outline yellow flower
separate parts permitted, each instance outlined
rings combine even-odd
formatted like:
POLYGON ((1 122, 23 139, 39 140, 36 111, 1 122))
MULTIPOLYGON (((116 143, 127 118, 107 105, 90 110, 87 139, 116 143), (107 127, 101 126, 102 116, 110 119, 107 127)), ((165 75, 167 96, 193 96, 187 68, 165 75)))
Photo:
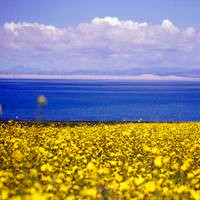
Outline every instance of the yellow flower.
POLYGON ((57 185, 58 184, 59 184, 63 183, 62 179, 58 178, 56 180, 57 185))
POLYGON ((166 196, 170 196, 172 193, 172 191, 167 187, 163 187, 163 194, 166 196))
MULTIPOLYGON (((129 182, 125 181, 127 182, 121 182, 119 188, 121 191, 128 190, 130 187, 130 186, 129 182)), ((131 187, 132 191, 133 189, 135 188, 131 187)))
POLYGON ((162 166, 162 158, 163 157, 159 156, 155 158, 154 161, 154 165, 157 167, 161 168, 162 166))
POLYGON ((53 186, 50 184, 48 184, 46 188, 46 191, 49 192, 53 190, 53 186))
POLYGON ((110 161, 110 163, 112 166, 116 166, 117 165, 117 161, 110 161))
POLYGON ((37 104, 44 105, 47 103, 47 100, 45 96, 41 95, 42 96, 38 96, 37 102, 39 103, 37 104))
POLYGON ((52 180, 50 176, 42 176, 41 179, 42 181, 50 183, 48 182, 52 182, 52 180))
POLYGON ((47 163, 47 164, 42 165, 40 168, 42 172, 51 172, 53 170, 52 166, 47 163))
POLYGON ((132 134, 130 131, 123 131, 122 134, 124 136, 130 137, 132 134))
POLYGON ((135 180, 134 179, 136 186, 137 184, 137 186, 141 184, 146 180, 142 177, 140 175, 137 179, 136 177, 135 180))
POLYGON ((30 169, 30 172, 29 173, 31 177, 36 177, 37 175, 37 170, 35 169, 30 169))
POLYGON ((25 197, 25 200, 46 200, 47 199, 47 195, 45 194, 40 193, 36 192, 38 193, 34 193, 25 197))
POLYGON ((113 182, 109 184, 109 188, 115 191, 117 191, 119 187, 119 183, 118 183, 114 181, 113 182))
POLYGON ((185 161, 184 162, 182 166, 181 165, 181 170, 185 171, 189 169, 191 165, 191 161, 193 160, 189 159, 185 161))
POLYGON ((144 151, 149 152, 151 151, 151 148, 150 147, 145 145, 144 148, 143 146, 144 151))
POLYGON ((14 196, 9 200, 22 200, 21 196, 17 195, 18 196, 14 196))
POLYGON ((121 182, 123 179, 123 177, 121 175, 117 174, 116 174, 114 178, 114 180, 119 181, 117 182, 121 182))
POLYGON ((144 184, 145 193, 146 192, 154 192, 156 189, 156 183, 154 181, 150 181, 144 184))
POLYGON ((19 150, 17 150, 12 153, 12 157, 14 160, 19 161, 19 162, 23 160, 24 156, 19 150))
POLYGON ((194 177, 194 174, 190 172, 187 174, 188 179, 189 178, 190 179, 194 177))
POLYGON ((1 190, 1 199, 4 200, 8 199, 9 194, 9 190, 6 188, 5 188, 1 190))
POLYGON ((196 191, 192 189, 191 188, 190 193, 192 197, 193 198, 195 199, 193 200, 200 200, 200 192, 198 191, 196 191))
POLYGON ((151 151, 153 154, 159 154, 160 152, 158 148, 154 147, 153 147, 151 151))
POLYGON ((66 197, 65 200, 75 200, 75 196, 74 195, 70 195, 66 197))
POLYGON ((104 167, 102 167, 98 169, 98 174, 108 174, 109 173, 109 169, 104 167))
POLYGON ((187 192, 187 187, 184 185, 179 186, 177 189, 176 187, 176 192, 182 194, 180 193, 187 192))
POLYGON ((88 196, 94 198, 96 198, 97 194, 97 192, 96 188, 87 188, 85 189, 80 193, 84 196, 88 196))
POLYGON ((22 174, 17 174, 16 176, 17 180, 18 178, 19 180, 24 178, 24 175, 22 174))
POLYGON ((87 169, 91 171, 96 170, 96 167, 94 163, 93 162, 89 162, 87 166, 87 169))
POLYGON ((67 185, 62 184, 60 187, 60 191, 64 192, 68 192, 69 188, 69 186, 67 185))

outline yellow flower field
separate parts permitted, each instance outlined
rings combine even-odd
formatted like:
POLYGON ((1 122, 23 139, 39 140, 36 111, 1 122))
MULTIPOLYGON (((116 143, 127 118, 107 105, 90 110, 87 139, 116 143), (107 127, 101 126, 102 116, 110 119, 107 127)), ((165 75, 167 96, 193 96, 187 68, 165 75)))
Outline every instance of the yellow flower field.
POLYGON ((200 199, 200 123, 146 123, 92 124, 82 123, 75 125, 66 125, 51 123, 46 125, 37 123, 30 124, 26 123, 9 121, 5 123, 0 122, 0 199, 21 200, 56 200, 63 199, 67 200, 84 199, 103 199, 107 200, 112 199, 116 200, 131 199, 193 199, 197 200, 200 199))

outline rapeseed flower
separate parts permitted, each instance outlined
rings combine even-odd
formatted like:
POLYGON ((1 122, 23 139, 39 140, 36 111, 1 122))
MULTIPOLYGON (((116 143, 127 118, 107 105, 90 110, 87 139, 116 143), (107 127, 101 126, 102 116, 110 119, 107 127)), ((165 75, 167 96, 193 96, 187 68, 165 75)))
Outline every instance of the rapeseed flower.
POLYGON ((154 159, 154 164, 155 166, 160 168, 161 166, 162 168, 163 160, 162 162, 162 157, 159 156, 154 159))
POLYGON ((99 124, 93 125, 85 123, 80 123, 75 126, 67 125, 57 125, 55 122, 48 125, 38 124, 26 124, 26 122, 18 122, 10 121, 6 123, 0 122, 0 199, 5 200, 41 200, 59 200, 64 199, 68 200, 83 199, 137 199, 189 199, 200 200, 200 170, 199 166, 200 160, 200 123, 147 123, 99 124))
POLYGON ((154 181, 150 181, 144 184, 145 193, 146 192, 154 192, 156 189, 156 183, 154 181))

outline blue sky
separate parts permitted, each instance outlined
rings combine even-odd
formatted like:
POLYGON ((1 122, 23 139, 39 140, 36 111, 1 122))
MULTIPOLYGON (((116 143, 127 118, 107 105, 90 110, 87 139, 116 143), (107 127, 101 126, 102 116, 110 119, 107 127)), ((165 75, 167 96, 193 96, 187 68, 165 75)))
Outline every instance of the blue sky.
POLYGON ((119 74, 132 75, 149 74, 187 76, 194 76, 200 75, 199 71, 200 61, 199 55, 200 45, 200 14, 199 10, 200 6, 200 1, 196 0, 183 0, 179 1, 171 0, 166 1, 158 0, 121 0, 117 1, 111 0, 58 0, 36 0, 32 1, 22 0, 15 1, 11 0, 0 0, 0 73, 35 73, 58 74, 68 73, 87 74, 119 74))
POLYGON ((200 31, 200 24, 198 19, 200 19, 200 14, 199 10, 200 6, 200 1, 196 0, 183 0, 179 1, 171 0, 166 1, 158 0, 96 0, 83 0, 85 1, 77 0, 33 0, 35 1, 19 0, 15 1, 11 0, 0 0, 0 24, 2 25, 6 22, 24 22, 22 21, 31 22, 35 22, 54 25, 58 27, 74 26, 80 23, 89 21, 96 17, 114 16, 124 20, 132 19, 132 20, 140 22, 146 21, 153 24, 157 24, 166 18, 172 20, 177 26, 182 28, 192 26, 200 31))

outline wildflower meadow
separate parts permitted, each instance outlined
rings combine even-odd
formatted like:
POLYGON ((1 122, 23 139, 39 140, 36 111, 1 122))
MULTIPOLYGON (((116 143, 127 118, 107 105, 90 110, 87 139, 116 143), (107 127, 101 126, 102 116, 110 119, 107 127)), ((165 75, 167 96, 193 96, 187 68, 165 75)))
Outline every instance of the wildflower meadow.
POLYGON ((86 199, 105 200, 114 199, 118 200, 129 199, 176 199, 178 200, 189 199, 200 200, 200 123, 123 123, 109 124, 101 123, 93 124, 89 123, 67 124, 50 123, 46 124, 8 121, 0 123, 0 199, 21 200, 67 200, 86 199))

